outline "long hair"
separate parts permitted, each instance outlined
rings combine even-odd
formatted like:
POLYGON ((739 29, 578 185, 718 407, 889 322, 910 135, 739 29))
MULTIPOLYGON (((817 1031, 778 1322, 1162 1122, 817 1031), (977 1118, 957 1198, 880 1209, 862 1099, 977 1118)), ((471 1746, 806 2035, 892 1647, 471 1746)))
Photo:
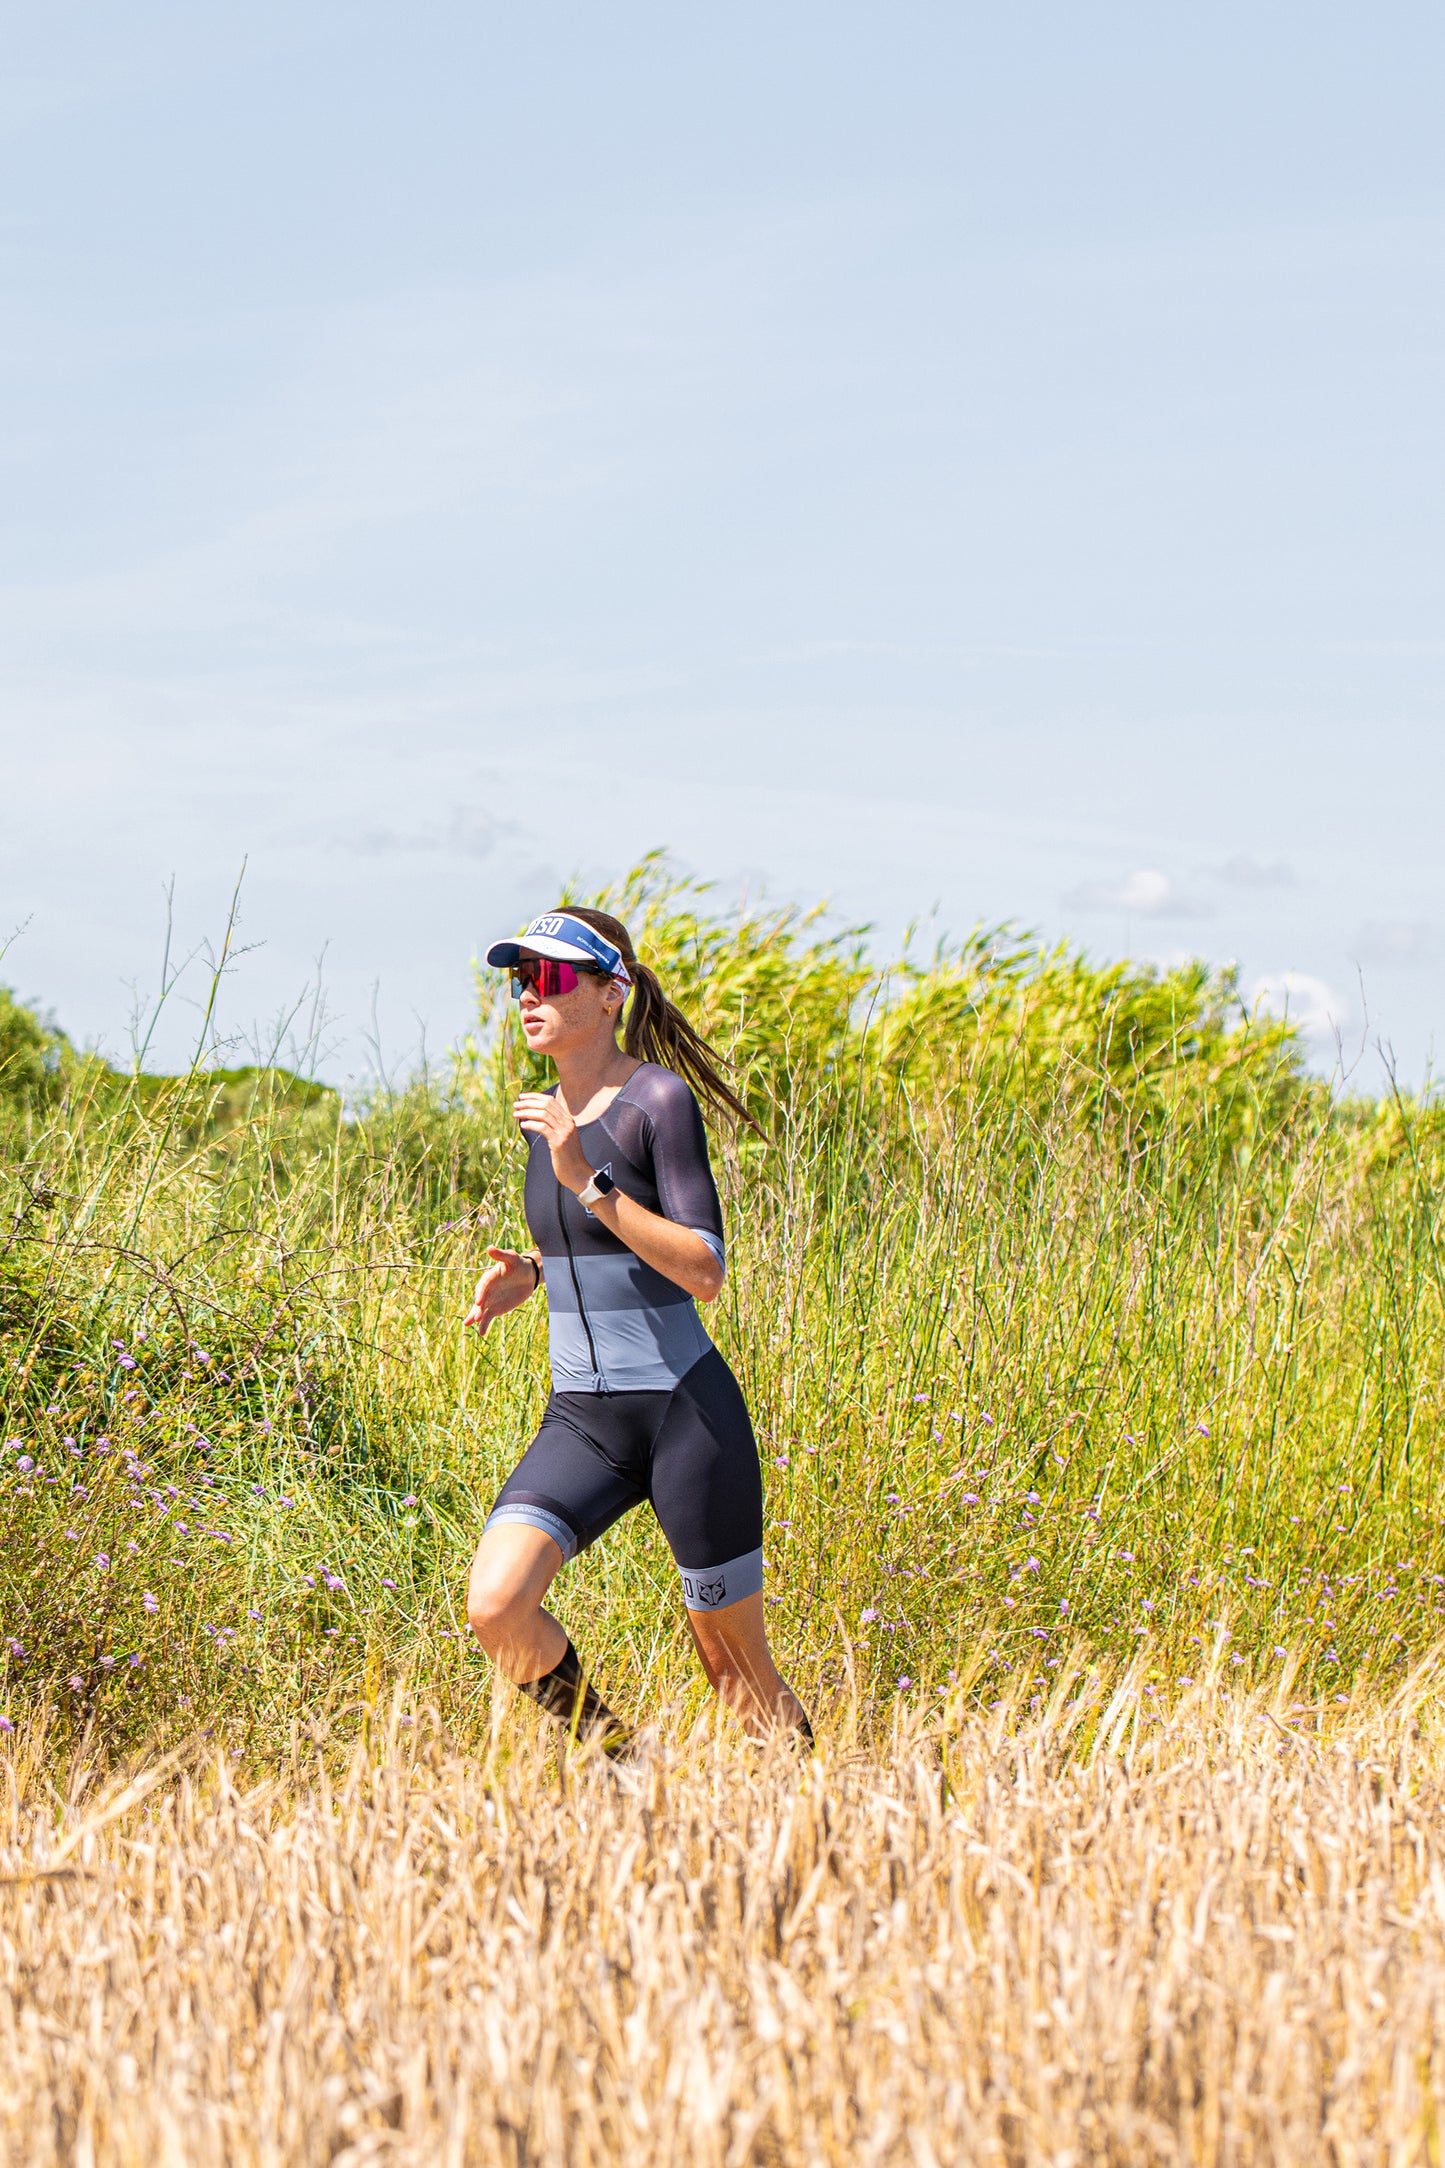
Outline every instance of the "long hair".
POLYGON ((607 912, 568 903, 555 908, 588 923, 619 949, 632 984, 624 1028, 624 1050, 630 1057, 667 1067, 684 1078, 712 1112, 746 1125, 763 1137, 766 1133, 721 1074, 721 1058, 667 996, 655 971, 638 959, 625 924, 607 912))

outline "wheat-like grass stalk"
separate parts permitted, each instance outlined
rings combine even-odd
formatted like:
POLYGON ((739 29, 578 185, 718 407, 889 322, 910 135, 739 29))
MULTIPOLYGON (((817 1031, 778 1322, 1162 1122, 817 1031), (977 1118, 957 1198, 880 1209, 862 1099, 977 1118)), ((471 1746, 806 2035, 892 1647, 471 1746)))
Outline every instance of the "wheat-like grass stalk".
POLYGON ((887 1754, 868 1756, 843 1724, 809 1765, 750 1751, 730 1736, 659 1725, 637 1767, 617 1775, 584 1758, 561 1764, 528 1711, 499 1699, 485 1749, 466 1757, 433 1724, 376 1718, 339 1772, 310 1748, 276 1779, 250 1784, 220 1759, 83 1792, 59 1815, 22 1750, 9 1765, 0 1866, 0 2146, 14 2163, 159 2164, 461 2163, 739 2167, 743 2163, 1392 2163, 1437 2161, 1445 2086, 1445 1847, 1439 1735, 1422 1722, 1423 1688, 1303 1728, 1261 1698, 1232 1699, 1215 1677, 1165 1715, 1130 1676, 1108 1689, 1073 1670, 1043 1712, 900 1719, 887 1754))

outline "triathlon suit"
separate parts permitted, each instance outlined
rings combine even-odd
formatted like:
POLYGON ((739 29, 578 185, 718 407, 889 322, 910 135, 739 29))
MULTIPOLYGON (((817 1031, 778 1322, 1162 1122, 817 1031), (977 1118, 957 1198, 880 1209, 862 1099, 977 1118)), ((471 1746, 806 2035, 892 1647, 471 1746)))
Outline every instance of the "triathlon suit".
MULTIPOLYGON (((541 1256, 548 1301, 552 1391, 537 1435, 503 1488, 486 1526, 519 1521, 552 1535, 569 1560, 635 1505, 651 1501, 679 1569, 686 1607, 695 1613, 723 1609, 762 1587, 762 1484, 757 1449, 742 1391, 705 1331, 691 1296, 633 1252, 556 1180, 546 1139, 532 1136, 525 1185, 525 1216, 541 1256)), ((643 1063, 597 1119, 578 1126, 586 1160, 638 1204, 697 1233, 724 1264, 722 1217, 699 1106, 684 1079, 663 1067, 643 1063)))

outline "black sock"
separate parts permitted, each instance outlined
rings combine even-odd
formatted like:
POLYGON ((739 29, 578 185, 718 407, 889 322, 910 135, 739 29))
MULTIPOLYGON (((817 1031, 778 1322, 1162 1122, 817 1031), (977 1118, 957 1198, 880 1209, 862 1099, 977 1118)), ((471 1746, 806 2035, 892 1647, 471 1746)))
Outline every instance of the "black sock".
POLYGON ((803 1713, 794 1727, 796 1734, 802 1742, 803 1752, 811 1752, 815 1745, 814 1735, 809 1718, 803 1713))
POLYGON ((552 1671, 536 1679, 519 1683, 519 1689, 579 1738, 598 1744, 605 1753, 614 1754, 630 1743, 631 1733, 584 1676, 576 1650, 569 1639, 563 1656, 552 1671))

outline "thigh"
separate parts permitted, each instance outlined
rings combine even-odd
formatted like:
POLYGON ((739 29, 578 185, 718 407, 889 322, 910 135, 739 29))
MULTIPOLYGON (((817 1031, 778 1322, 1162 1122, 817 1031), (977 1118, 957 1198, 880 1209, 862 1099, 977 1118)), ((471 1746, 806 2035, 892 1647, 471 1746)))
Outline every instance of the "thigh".
POLYGON ((551 1583, 565 1560, 556 1538, 531 1525, 514 1521, 485 1526, 468 1577, 467 1605, 469 1617, 519 1605, 529 1609, 541 1607, 551 1583))
POLYGON ((651 1499, 681 1574, 685 1604, 691 1613, 718 1612, 762 1591, 763 1487, 757 1448, 743 1395, 724 1359, 714 1349, 690 1370, 674 1392, 653 1446, 651 1499))
POLYGON ((533 1528, 555 1541, 565 1562, 598 1538, 617 1518, 647 1496, 642 1453, 626 1433, 625 1411, 606 1408, 607 1396, 566 1395, 565 1403, 597 1400, 597 1408, 562 1405, 563 1396, 552 1396, 536 1436, 502 1488, 485 1525, 484 1534, 511 1525, 533 1528), (637 1468, 630 1470, 623 1450, 631 1441, 637 1468))

